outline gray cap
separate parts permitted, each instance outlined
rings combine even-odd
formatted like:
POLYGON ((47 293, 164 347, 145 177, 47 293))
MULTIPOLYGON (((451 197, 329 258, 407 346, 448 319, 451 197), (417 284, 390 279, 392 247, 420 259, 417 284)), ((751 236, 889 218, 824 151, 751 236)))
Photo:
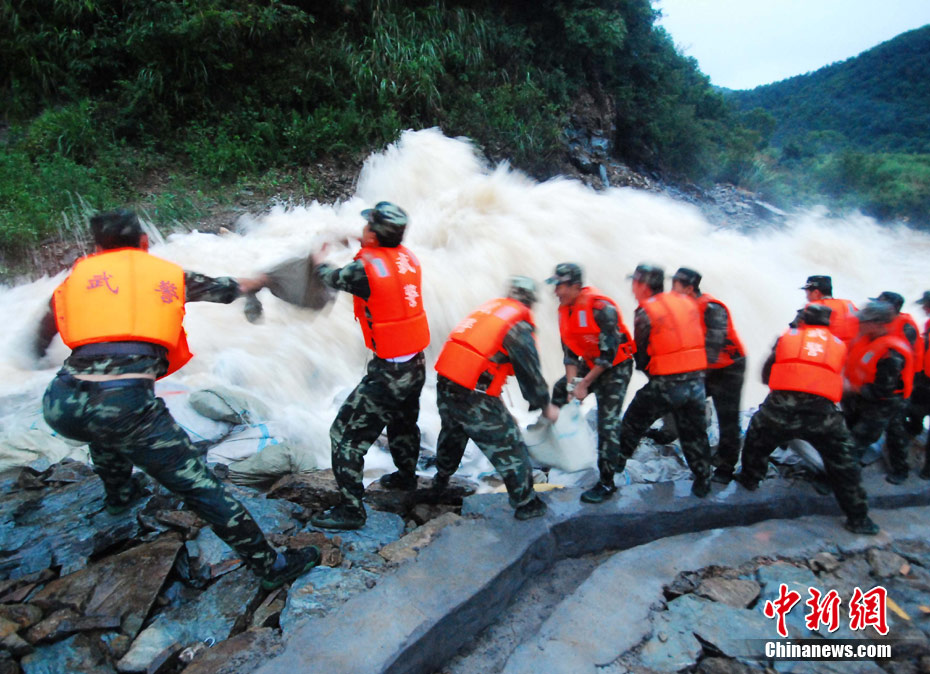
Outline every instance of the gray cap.
POLYGON ((507 282, 507 297, 515 299, 531 307, 537 300, 537 286, 535 281, 531 278, 524 276, 515 275, 510 277, 507 282))
POLYGON ((804 308, 801 315, 801 319, 804 324, 811 326, 829 326, 832 312, 832 308, 823 304, 811 303, 804 308))
POLYGON ((879 323, 886 324, 892 321, 896 313, 893 306, 887 302, 871 300, 855 314, 860 323, 879 323))
POLYGON ((662 290, 664 283, 664 269, 658 266, 649 264, 639 264, 635 269, 633 273, 628 277, 634 281, 643 283, 655 290, 662 290))
POLYGON ((925 306, 930 305, 930 290, 928 290, 923 293, 922 297, 914 303, 920 304, 925 306))
POLYGON ((690 268, 680 267, 675 273, 671 280, 677 281, 687 286, 691 286, 696 290, 698 290, 703 276, 698 272, 690 268))
POLYGON ((904 302, 903 296, 898 293, 891 291, 884 291, 876 298, 870 298, 870 300, 876 301, 885 302, 893 306, 896 312, 900 312, 904 302))
POLYGON ((825 275, 814 275, 808 277, 805 284, 800 288, 804 290, 818 290, 827 296, 832 296, 832 277, 825 275))
POLYGON ((361 214, 368 222, 370 229, 380 237, 402 237, 408 221, 408 214, 397 205, 387 201, 383 201, 376 204, 374 208, 362 210, 361 214))
POLYGON ((581 266, 576 263, 559 263, 555 268, 553 275, 546 279, 547 284, 559 285, 565 283, 583 285, 583 271, 581 266))

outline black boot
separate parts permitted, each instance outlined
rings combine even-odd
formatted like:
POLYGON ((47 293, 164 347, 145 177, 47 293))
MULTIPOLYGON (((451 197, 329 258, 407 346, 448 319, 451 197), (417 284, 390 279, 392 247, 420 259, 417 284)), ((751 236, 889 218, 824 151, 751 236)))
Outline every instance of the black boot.
POLYGON ((409 474, 399 471, 381 476, 379 479, 379 483, 386 488, 391 490, 412 491, 416 490, 418 485, 418 480, 416 474, 409 474))
POLYGON ((519 520, 526 520, 544 515, 548 509, 547 505, 537 495, 531 501, 516 508, 514 513, 514 517, 519 520))
POLYGON ((314 546, 310 546, 295 550, 287 550, 282 554, 280 552, 271 570, 261 579, 261 587, 266 590, 273 590, 286 583, 290 582, 319 564, 321 557, 319 549, 314 546))
POLYGON ((603 482, 598 482, 594 487, 582 493, 580 500, 585 503, 598 504, 610 499, 617 490, 616 486, 612 484, 606 484, 603 482))
POLYGON ((343 530, 349 530, 358 529, 365 525, 366 515, 363 509, 359 509, 343 504, 339 504, 328 510, 311 516, 310 522, 313 526, 321 528, 343 530))

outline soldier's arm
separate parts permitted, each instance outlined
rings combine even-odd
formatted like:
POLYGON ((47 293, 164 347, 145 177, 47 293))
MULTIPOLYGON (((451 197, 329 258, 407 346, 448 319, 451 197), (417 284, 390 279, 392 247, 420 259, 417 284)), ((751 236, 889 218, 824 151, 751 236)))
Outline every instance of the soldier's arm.
POLYGON ((577 355, 562 341, 561 345, 563 352, 563 365, 567 366, 573 366, 577 368, 581 360, 579 356, 577 355))
POLYGON ((796 315, 794 319, 789 323, 789 328, 796 328, 800 325, 804 309, 803 307, 798 310, 796 315))
POLYGON ((533 326, 522 320, 512 327, 504 338, 503 345, 507 352, 523 397, 528 401, 530 410, 543 409, 550 403, 550 397, 548 387, 541 371, 540 362, 533 333, 533 326))
POLYGON ((901 388, 901 376, 905 362, 904 356, 893 350, 889 350, 887 354, 878 362, 874 381, 863 386, 860 393, 863 397, 873 400, 882 400, 891 398, 895 396, 895 391, 901 388))
POLYGON ((364 263, 360 260, 355 260, 341 268, 325 263, 318 265, 314 271, 323 283, 329 287, 347 292, 366 300, 370 297, 371 292, 370 285, 364 267, 364 263))
POLYGON ((762 369, 762 380, 763 384, 768 385, 771 373, 771 370, 775 361, 775 355, 778 341, 777 340, 770 354, 764 363, 762 369))
POLYGON ((50 299, 48 309, 41 319, 39 323, 37 331, 33 341, 33 348, 35 357, 39 358, 43 357, 53 339, 58 331, 55 319, 53 301, 50 299))
POLYGON ((611 305, 605 302, 596 302, 592 309, 594 320, 600 329, 600 333, 598 338, 599 356, 593 360, 595 364, 607 369, 611 367, 616 357, 622 337, 618 327, 619 320, 616 309, 611 305))
POLYGON ((726 344, 728 329, 728 314, 726 308, 717 302, 709 302, 705 310, 704 318, 706 330, 705 337, 705 347, 708 363, 716 363, 722 350, 726 344))
POLYGON ((229 304, 240 296, 239 282, 235 278, 226 276, 214 278, 197 272, 184 271, 185 285, 185 302, 191 302, 202 301, 229 304))
POLYGON ((903 326, 903 332, 906 339, 911 346, 916 346, 919 336, 917 332, 911 324, 905 323, 903 326))
POLYGON ((648 352, 648 346, 651 329, 651 324, 647 313, 641 308, 637 308, 634 315, 634 340, 638 349, 634 355, 637 370, 645 371, 648 366, 650 359, 648 352))

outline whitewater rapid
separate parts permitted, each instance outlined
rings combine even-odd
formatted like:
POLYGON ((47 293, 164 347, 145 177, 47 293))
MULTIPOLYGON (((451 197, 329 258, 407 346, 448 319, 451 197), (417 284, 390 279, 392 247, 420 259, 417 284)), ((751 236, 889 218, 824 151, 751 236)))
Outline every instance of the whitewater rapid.
MULTIPOLYGON (((748 352, 747 382, 743 392, 743 409, 757 407, 766 393, 758 372, 774 341, 804 302, 803 281, 810 274, 831 274, 836 295, 860 304, 884 290, 900 292, 920 325, 925 319, 914 301, 930 284, 923 267, 930 247, 930 234, 880 226, 864 215, 838 220, 819 210, 793 215, 781 226, 742 231, 714 228, 694 206, 653 193, 622 187, 597 192, 575 180, 557 178, 539 183, 505 165, 488 168, 468 140, 446 138, 436 129, 404 132, 398 142, 365 161, 354 197, 336 204, 278 205, 265 215, 241 218, 235 233, 219 235, 194 232, 173 234, 151 248, 151 253, 209 275, 253 276, 286 259, 306 255, 328 241, 329 262, 348 263, 358 248, 334 243, 360 234, 364 222, 358 212, 384 199, 401 205, 411 217, 404 243, 418 255, 423 269, 423 295, 433 340, 427 351, 428 380, 423 392, 420 424, 426 445, 434 444, 439 428, 432 366, 448 333, 462 317, 484 301, 501 294, 506 277, 521 273, 542 282, 560 261, 581 263, 589 283, 616 299, 631 330, 635 305, 627 276, 640 261, 661 265, 669 278, 680 265, 702 272, 702 288, 727 304, 748 352)), ((188 303, 186 325, 195 360, 158 385, 193 390, 222 386, 248 394, 264 403, 277 434, 323 467, 329 466, 329 427, 342 399, 363 375, 368 355, 353 317, 351 297, 344 293, 322 313, 289 306, 263 290, 264 321, 255 326, 244 319, 242 299, 231 305, 188 303)), ((57 337, 45 359, 35 360, 30 347, 37 323, 63 274, 14 287, 0 287, 0 311, 8 325, 0 335, 0 468, 25 460, 29 453, 1 455, 13 443, 28 444, 23 431, 48 432, 41 418, 41 393, 69 351, 57 337)), ((551 385, 562 373, 555 298, 543 285, 535 313, 544 374, 551 385)), ((504 397, 522 423, 533 419, 513 382, 504 397)), ((391 461, 385 452, 371 452, 365 468, 374 472, 387 469, 391 461)), ((475 470, 490 470, 490 465, 471 447, 467 459, 475 470)), ((646 379, 637 373, 630 386, 627 402, 646 379)))

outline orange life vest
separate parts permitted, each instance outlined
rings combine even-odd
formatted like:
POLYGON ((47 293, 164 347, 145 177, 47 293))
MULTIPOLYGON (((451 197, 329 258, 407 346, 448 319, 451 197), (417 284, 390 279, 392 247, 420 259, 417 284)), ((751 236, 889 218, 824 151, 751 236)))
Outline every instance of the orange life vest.
POLYGON ((910 397, 913 386, 913 376, 914 372, 912 351, 908 342, 903 338, 890 334, 886 334, 870 341, 866 336, 859 337, 850 347, 845 372, 846 379, 855 391, 859 391, 863 386, 874 382, 879 361, 892 349, 898 352, 905 358, 905 364, 901 373, 902 387, 894 392, 905 398, 910 397))
POLYGON ((858 319, 856 315, 857 307, 850 301, 831 297, 813 301, 812 304, 822 304, 831 308, 829 329, 834 335, 842 340, 849 346, 850 342, 858 336, 858 319))
POLYGON ((643 301, 640 305, 647 314, 651 325, 648 351, 650 358, 647 368, 648 375, 665 375, 683 373, 707 369, 704 335, 697 302, 688 296, 673 292, 664 292, 652 296, 643 301))
POLYGON ((165 376, 181 368, 191 357, 183 325, 185 296, 184 272, 181 267, 135 248, 121 248, 90 255, 77 261, 68 277, 56 289, 53 296, 54 311, 57 327, 65 344, 71 349, 88 344, 121 341, 139 341, 157 344, 166 347, 169 367, 165 376))
POLYGON ((355 295, 354 302, 354 314, 360 324, 366 346, 381 358, 392 358, 420 352, 428 346, 430 339, 427 318, 422 302, 421 273, 420 265, 413 253, 403 246, 392 247, 363 247, 354 258, 363 262, 371 293, 367 301, 355 295))
POLYGON ((492 378, 484 392, 488 395, 498 397, 506 380, 514 371, 511 362, 498 363, 491 359, 499 354, 508 355, 502 343, 510 329, 522 320, 534 325, 530 308, 518 301, 507 297, 488 301, 472 313, 453 330, 443 348, 434 367, 439 374, 471 390, 476 390, 481 376, 488 372, 492 378))
POLYGON ((708 304, 712 302, 721 305, 727 312, 727 330, 726 341, 716 361, 708 364, 708 369, 721 369, 730 365, 737 359, 745 356, 745 351, 742 343, 734 327, 730 311, 722 302, 706 293, 702 293, 697 299, 702 329, 706 337, 705 313, 708 304))
POLYGON ((926 376, 930 378, 930 354, 930 344, 928 344, 928 338, 930 338, 930 320, 929 318, 925 325, 922 341, 923 357, 923 371, 926 376))
POLYGON ((912 348, 912 352, 914 359, 914 372, 921 371, 924 367, 924 346, 923 341, 920 336, 920 331, 915 321, 912 316, 906 313, 899 313, 889 326, 889 333, 897 336, 908 343, 912 348), (910 325, 917 336, 913 342, 905 336, 904 325, 910 325))
POLYGON ((594 367, 594 360, 600 355, 599 342, 600 329, 593 316, 593 305, 597 300, 611 305, 616 310, 618 331, 626 338, 626 342, 619 345, 617 353, 611 365, 616 365, 630 358, 636 349, 635 343, 623 321, 620 309, 614 301, 595 288, 586 286, 581 289, 581 293, 570 306, 559 305, 559 326, 561 339, 572 352, 583 359, 589 367, 594 367))
POLYGON ((837 403, 841 401, 843 390, 843 367, 847 352, 847 346, 824 326, 807 326, 789 329, 778 340, 775 351, 775 361, 772 367, 769 379, 769 387, 773 390, 794 391, 818 395, 837 403))

